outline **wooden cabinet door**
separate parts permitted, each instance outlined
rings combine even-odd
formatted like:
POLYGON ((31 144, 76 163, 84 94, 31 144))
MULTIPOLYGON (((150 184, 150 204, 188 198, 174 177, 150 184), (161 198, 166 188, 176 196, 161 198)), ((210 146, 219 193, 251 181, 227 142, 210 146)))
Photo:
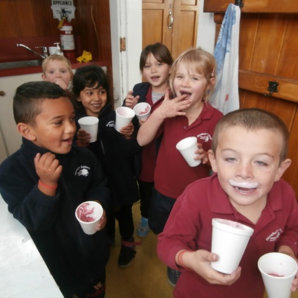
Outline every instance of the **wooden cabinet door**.
POLYGON ((143 49, 146 45, 158 42, 163 42, 169 49, 175 59, 183 50, 196 46, 197 32, 199 9, 199 0, 143 0, 142 16, 143 16, 142 32, 143 42, 142 41, 143 49))
POLYGON ((298 169, 297 143, 298 119, 298 36, 297 32, 298 26, 298 22, 297 15, 275 14, 262 15, 260 14, 246 14, 241 16, 241 24, 239 72, 240 104, 241 107, 258 107, 272 112, 280 117, 286 124, 290 133, 289 146, 289 156, 292 160, 292 164, 289 169, 285 172, 284 177, 293 187, 298 195, 297 173, 298 169))

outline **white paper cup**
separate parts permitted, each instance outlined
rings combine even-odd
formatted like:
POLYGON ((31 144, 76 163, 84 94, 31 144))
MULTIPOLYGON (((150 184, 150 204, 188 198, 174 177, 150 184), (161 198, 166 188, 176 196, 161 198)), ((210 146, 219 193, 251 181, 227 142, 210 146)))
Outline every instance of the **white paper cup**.
POLYGON ((91 235, 95 233, 96 231, 96 226, 102 216, 103 212, 103 208, 102 207, 98 202, 92 201, 87 201, 82 203, 77 207, 75 211, 75 215, 81 226, 83 230, 86 234, 91 235))
POLYGON ((137 104, 136 104, 133 109, 134 110, 136 115, 139 120, 145 120, 149 117, 151 110, 151 105, 146 102, 141 102, 137 104))
POLYGON ((187 137, 181 140, 176 144, 176 148, 181 154, 190 167, 194 167, 198 166, 201 162, 200 160, 196 160, 194 159, 196 150, 197 150, 197 138, 194 136, 190 137, 187 137))
POLYGON ((98 124, 99 120, 97 117, 91 116, 86 116, 79 119, 78 122, 81 128, 90 134, 91 137, 90 142, 91 143, 96 141, 97 140, 98 124))
POLYGON ((265 254, 259 258, 258 263, 258 268, 261 273, 264 284, 269 298, 289 298, 291 294, 291 285, 294 278, 297 272, 297 264, 295 260, 291 257, 286 254, 275 252, 265 254))
POLYGON ((121 129, 122 128, 128 125, 135 115, 135 114, 134 110, 128 107, 121 106, 121 107, 116 108, 116 117, 115 128, 119 133, 121 129))
POLYGON ((247 226, 240 223, 229 220, 217 218, 212 218, 212 242, 211 249, 212 253, 218 254, 219 259, 215 262, 211 262, 211 267, 216 270, 223 273, 227 274, 231 274, 238 267, 243 254, 245 250, 251 235, 253 234, 254 230, 247 226))

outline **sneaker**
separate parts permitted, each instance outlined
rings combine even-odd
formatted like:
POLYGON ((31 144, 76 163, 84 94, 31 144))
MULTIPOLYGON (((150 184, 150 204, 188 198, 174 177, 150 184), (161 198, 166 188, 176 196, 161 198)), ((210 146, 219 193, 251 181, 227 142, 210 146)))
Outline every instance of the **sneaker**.
POLYGON ((122 241, 121 248, 118 260, 118 265, 120 268, 124 268, 128 266, 131 262, 135 256, 136 253, 135 248, 136 243, 132 241, 133 242, 127 241, 122 241))
POLYGON ((140 221, 139 225, 136 230, 136 234, 140 237, 146 237, 148 235, 149 231, 148 219, 143 217, 141 217, 141 221, 140 221))
POLYGON ((180 276, 181 272, 173 269, 169 267, 167 267, 167 272, 168 282, 169 282, 171 286, 175 287, 178 280, 180 276))

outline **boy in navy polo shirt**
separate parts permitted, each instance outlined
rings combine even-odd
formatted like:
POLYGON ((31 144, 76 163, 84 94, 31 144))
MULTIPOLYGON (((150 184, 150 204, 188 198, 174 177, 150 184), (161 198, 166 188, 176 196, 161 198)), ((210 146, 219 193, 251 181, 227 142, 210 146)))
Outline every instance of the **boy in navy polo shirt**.
POLYGON ((14 115, 18 130, 23 138, 22 147, 2 163, 0 169, 0 193, 8 205, 9 212, 25 226, 64 296, 85 298, 92 297, 104 297, 105 289, 105 267, 108 259, 109 251, 108 242, 104 228, 106 220, 104 214, 98 226, 98 232, 92 235, 85 235, 75 217, 75 209, 81 202, 89 200, 97 200, 105 210, 108 206, 109 195, 102 169, 95 156, 88 149, 73 147, 72 142, 76 130, 73 106, 66 92, 59 85, 45 81, 25 83, 17 88, 13 103, 14 115))
MULTIPOLYGON (((165 227, 158 240, 158 255, 169 266, 182 271, 174 292, 174 297, 213 298, 252 298, 264 298, 264 286, 257 265, 258 258, 265 253, 276 251, 290 255, 297 261, 298 240, 298 207, 294 191, 286 182, 280 179, 291 163, 290 159, 286 158, 287 151, 288 133, 286 126, 278 117, 270 113, 257 109, 242 109, 228 114, 219 121, 213 135, 212 148, 209 152, 209 158, 214 172, 213 176, 195 181, 187 187, 174 206, 165 227), (221 218, 236 221, 252 227, 254 232, 250 239, 238 268, 231 274, 222 274, 211 268, 210 263, 217 260, 217 256, 211 253, 212 218, 221 218)), ((296 290, 298 283, 297 275, 292 284, 292 291, 296 290)))

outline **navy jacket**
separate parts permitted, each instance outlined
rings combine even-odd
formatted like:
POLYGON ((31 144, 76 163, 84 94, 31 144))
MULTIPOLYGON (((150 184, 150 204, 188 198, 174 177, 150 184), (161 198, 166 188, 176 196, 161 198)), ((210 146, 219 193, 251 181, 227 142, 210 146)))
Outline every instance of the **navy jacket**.
POLYGON ((8 205, 9 210, 27 229, 57 283, 62 289, 77 287, 77 292, 94 285, 104 274, 109 252, 108 242, 105 230, 98 232, 91 236, 85 235, 75 217, 75 209, 82 202, 88 200, 99 200, 105 210, 108 206, 110 198, 103 171, 95 156, 87 149, 74 146, 68 154, 56 156, 63 167, 62 173, 59 179, 57 192, 55 196, 51 197, 44 194, 37 188, 39 178, 36 173, 33 160, 38 152, 42 154, 47 151, 35 145, 24 138, 20 149, 4 161, 0 167, 0 193, 8 205))

